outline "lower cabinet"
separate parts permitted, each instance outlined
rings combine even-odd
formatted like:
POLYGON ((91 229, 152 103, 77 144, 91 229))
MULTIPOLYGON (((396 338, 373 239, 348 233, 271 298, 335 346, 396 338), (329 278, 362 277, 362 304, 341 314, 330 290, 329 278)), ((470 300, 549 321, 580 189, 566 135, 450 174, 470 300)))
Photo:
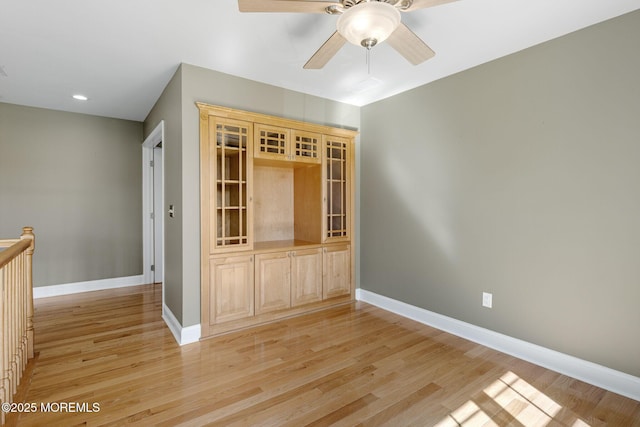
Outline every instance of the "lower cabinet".
POLYGON ((294 307, 322 300, 322 252, 321 248, 261 254, 256 255, 255 292, 256 315, 272 311, 294 307))
POLYGON ((299 250, 293 251, 292 260, 292 269, 291 306, 295 307, 301 305, 322 301, 322 269, 323 261, 321 248, 316 249, 299 250))
POLYGON ((290 252, 280 252, 278 253, 269 253, 256 255, 256 273, 255 277, 256 281, 255 292, 256 314, 260 314, 272 311, 284 309, 290 307, 291 282, 291 259, 290 252))
POLYGON ((208 298, 208 322, 203 337, 210 336, 296 314, 350 301, 352 295, 351 288, 351 259, 350 246, 346 244, 330 244, 323 247, 305 248, 274 252, 269 251, 246 254, 234 254, 210 259, 208 298))
POLYGON ((323 257, 323 298, 326 299, 345 295, 351 293, 351 260, 350 247, 347 243, 342 245, 334 245, 325 247, 323 257))
POLYGON ((210 298, 209 306, 211 323, 218 323, 247 318, 254 315, 254 270, 253 255, 241 255, 214 259, 210 260, 210 272, 213 285, 209 292, 210 298))

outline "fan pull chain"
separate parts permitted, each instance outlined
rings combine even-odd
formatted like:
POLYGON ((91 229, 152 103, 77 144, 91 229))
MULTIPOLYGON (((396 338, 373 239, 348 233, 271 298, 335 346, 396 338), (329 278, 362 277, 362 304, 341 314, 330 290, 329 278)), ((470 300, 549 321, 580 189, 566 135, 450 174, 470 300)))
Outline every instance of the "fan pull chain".
POLYGON ((366 49, 366 57, 367 71, 370 76, 371 73, 371 68, 370 53, 370 49, 366 49))

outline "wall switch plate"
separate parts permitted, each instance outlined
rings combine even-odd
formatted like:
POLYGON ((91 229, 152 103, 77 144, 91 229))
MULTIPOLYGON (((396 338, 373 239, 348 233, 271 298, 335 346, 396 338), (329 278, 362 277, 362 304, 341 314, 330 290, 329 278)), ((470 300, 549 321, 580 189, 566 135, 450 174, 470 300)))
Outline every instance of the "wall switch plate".
POLYGON ((492 295, 491 293, 483 292, 482 297, 482 303, 483 307, 492 308, 492 295))

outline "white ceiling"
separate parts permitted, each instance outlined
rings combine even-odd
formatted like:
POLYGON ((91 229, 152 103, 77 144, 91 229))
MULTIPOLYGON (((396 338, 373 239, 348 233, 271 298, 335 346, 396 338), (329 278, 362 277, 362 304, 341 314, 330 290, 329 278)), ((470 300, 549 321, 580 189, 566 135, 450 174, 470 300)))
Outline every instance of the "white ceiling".
POLYGON ((302 66, 335 29, 337 17, 323 14, 239 13, 236 0, 0 0, 0 102, 10 103, 143 121, 180 63, 184 62, 310 94, 358 105, 364 105, 599 22, 639 9, 640 0, 463 0, 402 15, 402 20, 436 52, 436 57, 417 66, 411 64, 384 43, 371 50, 371 75, 366 72, 365 49, 348 44, 321 70, 303 70, 302 66), (86 94, 90 101, 82 102, 71 99, 74 93, 86 94))

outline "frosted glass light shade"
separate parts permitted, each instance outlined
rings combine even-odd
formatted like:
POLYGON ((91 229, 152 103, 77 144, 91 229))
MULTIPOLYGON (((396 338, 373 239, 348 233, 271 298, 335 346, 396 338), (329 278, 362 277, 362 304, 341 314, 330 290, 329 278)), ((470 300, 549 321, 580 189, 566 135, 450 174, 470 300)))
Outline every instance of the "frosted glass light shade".
POLYGON ((361 2, 347 9, 339 18, 337 22, 337 31, 352 44, 370 47, 387 39, 396 29, 400 23, 400 12, 393 6, 387 3, 377 1, 361 2))

